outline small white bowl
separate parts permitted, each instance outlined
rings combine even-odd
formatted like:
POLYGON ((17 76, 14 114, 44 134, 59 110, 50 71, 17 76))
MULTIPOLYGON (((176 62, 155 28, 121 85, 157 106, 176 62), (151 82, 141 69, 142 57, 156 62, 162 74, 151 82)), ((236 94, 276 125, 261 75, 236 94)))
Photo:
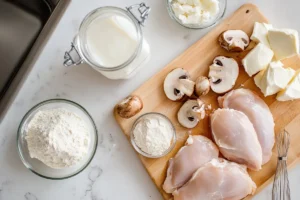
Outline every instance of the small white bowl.
POLYGON ((172 8, 172 4, 173 0, 165 0, 166 2, 167 9, 169 14, 171 18, 177 22, 177 23, 186 28, 193 29, 204 29, 212 26, 219 22, 221 20, 225 13, 227 5, 227 0, 218 0, 219 2, 219 8, 220 10, 218 14, 212 21, 202 24, 183 24, 180 19, 176 16, 172 8))
POLYGON ((95 123, 90 115, 83 107, 76 103, 68 100, 62 99, 49 99, 51 100, 44 101, 38 104, 28 111, 21 121, 18 131, 17 138, 17 145, 19 154, 21 159, 23 163, 28 169, 34 173, 39 176, 47 179, 60 180, 72 177, 78 174, 86 168, 94 157, 97 147, 98 140, 97 129, 95 123), (27 133, 28 124, 32 119, 37 112, 43 110, 53 109, 55 108, 62 108, 66 109, 75 113, 79 116, 86 122, 90 130, 90 143, 88 153, 82 161, 74 166, 62 169, 54 169, 46 165, 42 162, 37 159, 30 157, 25 137, 27 133))
POLYGON ((137 152, 145 157, 152 158, 159 158, 164 156, 171 152, 175 146, 176 142, 176 131, 173 124, 172 123, 165 115, 159 113, 153 112, 148 113, 144 114, 137 118, 133 125, 131 129, 130 136, 131 143, 134 148, 137 152), (133 131, 140 120, 141 120, 146 117, 150 116, 153 115, 157 115, 164 118, 169 123, 172 128, 173 132, 173 137, 170 146, 163 154, 156 156, 147 153, 141 150, 140 147, 138 147, 136 143, 135 143, 133 131))

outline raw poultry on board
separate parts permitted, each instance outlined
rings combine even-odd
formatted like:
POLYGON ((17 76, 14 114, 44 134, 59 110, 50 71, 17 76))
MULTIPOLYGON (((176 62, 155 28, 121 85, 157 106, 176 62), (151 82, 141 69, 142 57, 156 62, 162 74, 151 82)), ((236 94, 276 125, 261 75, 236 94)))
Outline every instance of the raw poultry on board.
POLYGON ((216 199, 231 200, 238 200, 242 199, 248 195, 254 193, 257 187, 248 174, 245 166, 232 162, 219 158, 221 159, 214 159, 198 169, 193 175, 190 181, 178 190, 173 192, 174 200, 212 200, 216 199))
POLYGON ((262 161, 262 150, 259 142, 257 136, 256 132, 253 125, 245 114, 239 111, 231 109, 217 109, 211 116, 211 129, 213 137, 220 151, 224 157, 231 161, 236 162, 240 164, 245 164, 249 168, 256 171, 261 169, 262 161))
POLYGON ((257 134, 262 150, 262 164, 266 163, 270 160, 272 153, 272 149, 274 145, 275 141, 274 128, 274 120, 271 112, 268 106, 260 97, 250 90, 246 89, 235 89, 221 97, 218 98, 219 103, 221 108, 228 108, 237 110, 243 112, 249 119, 252 123, 257 134))
POLYGON ((181 148, 178 152, 174 158, 170 159, 168 168, 167 173, 167 177, 164 183, 163 188, 167 193, 171 193, 178 188, 185 184, 192 176, 195 171, 200 167, 214 158, 218 158, 219 154, 219 151, 215 144, 209 139, 200 135, 195 136, 189 136, 186 142, 186 145, 181 148))

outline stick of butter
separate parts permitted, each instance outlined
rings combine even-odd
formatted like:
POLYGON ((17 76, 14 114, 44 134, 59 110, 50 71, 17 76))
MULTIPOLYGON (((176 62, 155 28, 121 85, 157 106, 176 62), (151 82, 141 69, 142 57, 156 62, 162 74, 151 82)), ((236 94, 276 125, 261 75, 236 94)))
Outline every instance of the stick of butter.
POLYGON ((279 61, 275 62, 271 62, 266 70, 262 71, 255 76, 254 79, 255 83, 260 89, 264 96, 267 96, 275 94, 286 87, 295 74, 295 70, 294 70, 290 68, 283 68, 283 64, 279 61))
POLYGON ((262 43, 268 47, 270 48, 270 46, 267 35, 268 35, 268 31, 274 27, 270 24, 255 22, 255 23, 252 35, 251 35, 250 39, 256 42, 257 43, 262 43))
POLYGON ((274 54, 272 50, 265 45, 261 43, 260 43, 253 49, 252 49, 242 61, 243 67, 244 65, 245 70, 250 77, 262 70, 266 68, 271 61, 273 57, 274 54))
POLYGON ((275 57, 278 61, 285 58, 290 57, 299 53, 299 38, 298 33, 296 30, 288 29, 270 29, 268 33, 268 37, 271 49, 274 51, 275 57))
POLYGON ((286 101, 291 100, 300 99, 300 70, 298 70, 295 75, 286 88, 278 93, 276 99, 279 101, 286 101))

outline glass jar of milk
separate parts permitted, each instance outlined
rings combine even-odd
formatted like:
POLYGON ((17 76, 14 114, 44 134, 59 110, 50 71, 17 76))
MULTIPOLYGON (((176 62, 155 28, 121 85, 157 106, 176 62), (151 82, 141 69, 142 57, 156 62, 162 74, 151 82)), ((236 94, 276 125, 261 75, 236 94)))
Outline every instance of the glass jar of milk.
POLYGON ((110 79, 127 79, 135 75, 139 68, 140 68, 150 59, 150 48, 142 33, 141 27, 148 16, 150 9, 145 3, 141 3, 123 9, 115 7, 102 7, 92 11, 86 16, 80 26, 79 31, 74 40, 69 51, 66 52, 64 58, 64 66, 78 65, 85 62, 86 63, 105 76, 110 79))

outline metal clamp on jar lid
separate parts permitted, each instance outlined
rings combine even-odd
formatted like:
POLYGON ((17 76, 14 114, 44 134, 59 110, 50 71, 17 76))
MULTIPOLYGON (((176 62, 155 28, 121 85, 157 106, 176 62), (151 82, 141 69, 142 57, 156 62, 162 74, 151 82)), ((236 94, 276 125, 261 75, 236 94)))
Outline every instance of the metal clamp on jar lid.
POLYGON ((84 19, 80 26, 79 31, 74 40, 69 51, 65 52, 64 60, 64 66, 78 65, 82 63, 86 63, 110 79, 126 79, 132 77, 137 72, 138 68, 145 64, 150 57, 150 48, 143 36, 141 28, 149 15, 150 9, 145 3, 140 3, 123 9, 115 7, 101 7, 90 12, 84 19))
POLYGON ((147 4, 144 3, 139 3, 141 4, 136 4, 129 7, 126 7, 126 9, 127 9, 129 13, 131 13, 134 18, 143 26, 145 21, 148 17, 149 13, 151 10, 151 8, 145 5, 147 4), (136 7, 140 14, 140 16, 138 16, 133 13, 133 9, 135 9, 136 7))

